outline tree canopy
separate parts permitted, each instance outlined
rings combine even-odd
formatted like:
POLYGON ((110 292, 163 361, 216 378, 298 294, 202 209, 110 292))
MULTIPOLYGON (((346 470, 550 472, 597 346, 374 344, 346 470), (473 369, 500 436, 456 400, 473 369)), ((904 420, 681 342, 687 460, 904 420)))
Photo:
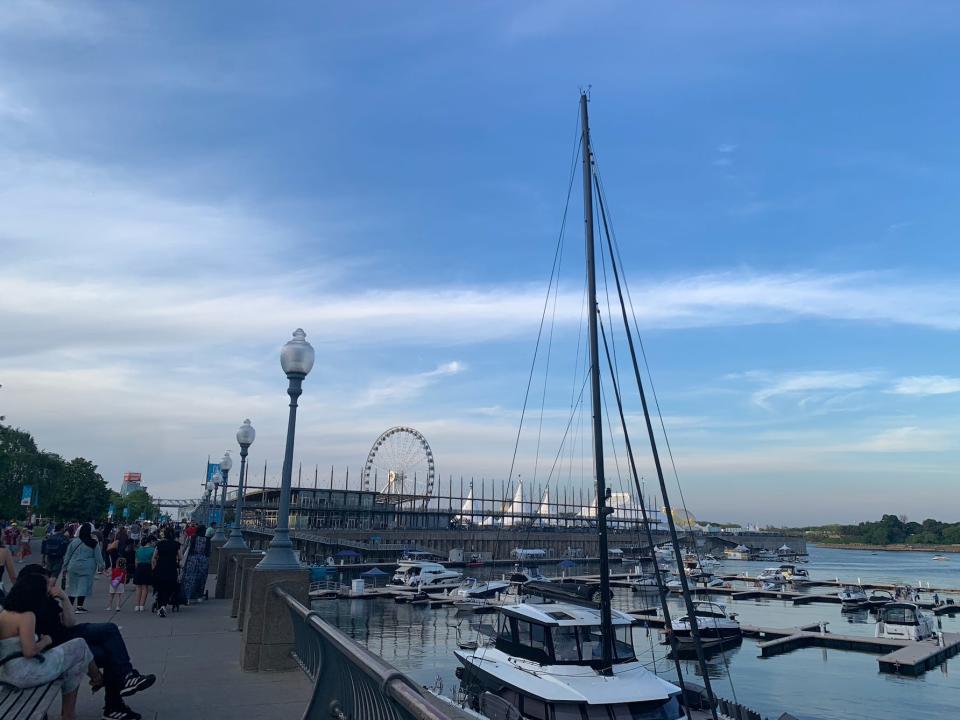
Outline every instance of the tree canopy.
POLYGON ((947 523, 929 518, 921 522, 910 521, 904 516, 886 514, 878 521, 864 522, 854 525, 834 525, 803 529, 808 538, 832 543, 849 544, 890 545, 896 544, 925 545, 960 544, 960 523, 947 523))
POLYGON ((32 512, 65 521, 74 520, 86 521, 105 517, 111 493, 93 461, 78 457, 68 461, 55 453, 39 450, 33 437, 26 431, 0 424, 0 518, 24 518, 32 512), (19 502, 24 485, 32 486, 34 503, 33 507, 22 507, 19 502))

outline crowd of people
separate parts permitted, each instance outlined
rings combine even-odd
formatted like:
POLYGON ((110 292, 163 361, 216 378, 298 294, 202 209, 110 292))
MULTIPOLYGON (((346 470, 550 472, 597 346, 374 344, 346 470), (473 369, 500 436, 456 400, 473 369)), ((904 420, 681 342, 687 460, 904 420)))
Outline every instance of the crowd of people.
POLYGON ((162 619, 181 606, 205 600, 211 542, 216 527, 195 523, 133 523, 116 525, 109 521, 96 525, 89 522, 49 523, 42 534, 39 563, 32 561, 34 526, 9 523, 3 528, 0 552, 0 582, 6 573, 11 588, 6 593, 0 588, 0 682, 20 688, 36 687, 58 679, 62 687, 62 720, 75 720, 78 689, 86 674, 94 692, 104 689, 104 720, 138 720, 141 716, 127 705, 124 699, 153 685, 156 678, 134 670, 121 632, 115 623, 78 623, 77 616, 88 612, 87 601, 93 597, 97 575, 104 576, 106 610, 119 613, 126 604, 129 589, 135 612, 145 612, 152 596, 150 610, 162 619))

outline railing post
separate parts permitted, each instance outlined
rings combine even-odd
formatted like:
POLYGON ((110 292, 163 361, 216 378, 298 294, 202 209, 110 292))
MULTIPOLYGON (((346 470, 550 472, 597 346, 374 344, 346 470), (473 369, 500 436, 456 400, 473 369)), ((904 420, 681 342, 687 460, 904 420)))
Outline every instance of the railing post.
POLYGON ((247 575, 246 600, 246 611, 242 626, 243 634, 241 657, 241 666, 243 670, 256 671, 290 670, 298 667, 291 656, 295 639, 286 602, 274 593, 274 588, 281 587, 303 605, 308 605, 309 569, 304 568, 272 570, 254 569, 247 575))

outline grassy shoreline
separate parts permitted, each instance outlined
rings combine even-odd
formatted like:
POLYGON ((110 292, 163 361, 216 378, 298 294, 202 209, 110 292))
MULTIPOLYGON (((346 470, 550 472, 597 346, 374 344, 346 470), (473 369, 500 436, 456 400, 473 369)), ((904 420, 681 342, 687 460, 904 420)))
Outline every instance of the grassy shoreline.
POLYGON ((926 552, 935 554, 940 553, 960 553, 960 545, 955 544, 939 545, 921 545, 901 544, 881 545, 857 543, 832 543, 808 541, 808 544, 824 548, 900 552, 926 552))

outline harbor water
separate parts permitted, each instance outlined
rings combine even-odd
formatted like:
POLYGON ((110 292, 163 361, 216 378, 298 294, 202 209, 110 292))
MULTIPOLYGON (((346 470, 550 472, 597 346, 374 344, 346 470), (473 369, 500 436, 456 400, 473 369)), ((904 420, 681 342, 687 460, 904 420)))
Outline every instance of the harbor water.
MULTIPOLYGON (((879 673, 876 654, 810 648, 767 659, 759 658, 755 640, 745 638, 741 646, 711 656, 707 666, 716 693, 740 702, 773 719, 786 711, 804 719, 891 720, 956 717, 960 703, 960 678, 950 676, 960 660, 948 661, 918 678, 879 673)), ((319 615, 425 686, 440 686, 450 696, 457 688, 455 656, 458 639, 475 640, 477 622, 491 623, 491 616, 463 616, 452 607, 434 609, 382 600, 323 600, 313 602, 319 615)), ((811 548, 808 568, 814 580, 838 578, 842 581, 891 582, 960 588, 960 555, 948 555, 949 561, 932 561, 933 553, 881 552, 811 548)), ((873 636, 875 617, 868 612, 842 613, 839 605, 817 604, 794 606, 789 601, 769 600, 738 601, 717 597, 742 623, 766 627, 790 627, 821 621, 829 623, 828 630, 840 634, 873 636)), ((658 631, 637 627, 634 637, 638 657, 663 677, 675 679, 673 663, 667 656, 658 631)), ((632 609, 656 605, 656 596, 616 589, 615 608, 632 609)), ((717 573, 758 573, 765 564, 727 561, 717 573)), ((697 662, 686 658, 680 663, 686 678, 697 682, 701 673, 697 662)), ((960 617, 936 619, 943 631, 960 632, 960 617)), ((582 562, 572 573, 589 573, 595 568, 582 562)), ((670 598, 671 605, 678 613, 682 611, 680 598, 670 598)), ((832 590, 820 586, 810 592, 825 593, 832 590)), ((500 576, 501 569, 490 569, 489 574, 500 576)))

